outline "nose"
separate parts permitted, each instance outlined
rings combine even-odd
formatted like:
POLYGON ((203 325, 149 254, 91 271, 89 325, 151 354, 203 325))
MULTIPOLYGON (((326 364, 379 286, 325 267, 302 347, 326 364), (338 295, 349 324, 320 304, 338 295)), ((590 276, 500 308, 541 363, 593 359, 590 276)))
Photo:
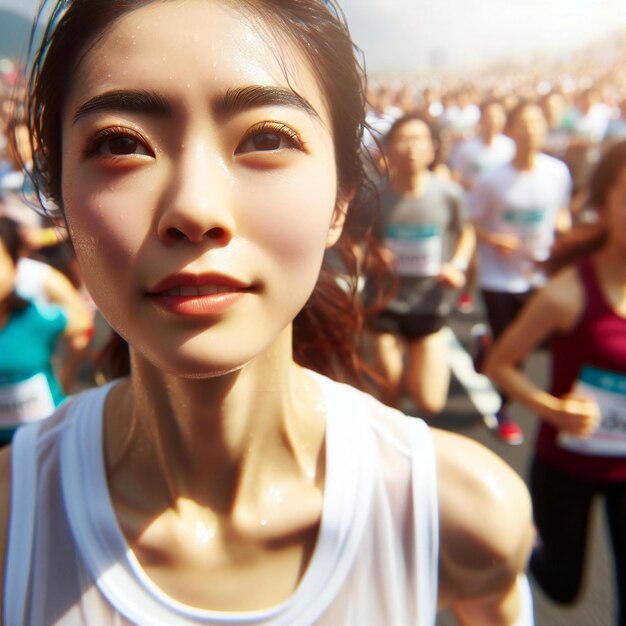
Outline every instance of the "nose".
POLYGON ((235 226, 228 174, 225 169, 216 150, 211 150, 206 143, 198 140, 187 148, 183 148, 169 171, 167 183, 162 198, 157 228, 159 237, 165 244, 171 245, 179 241, 187 241, 193 243, 208 241, 219 247, 227 245, 234 235, 235 226))

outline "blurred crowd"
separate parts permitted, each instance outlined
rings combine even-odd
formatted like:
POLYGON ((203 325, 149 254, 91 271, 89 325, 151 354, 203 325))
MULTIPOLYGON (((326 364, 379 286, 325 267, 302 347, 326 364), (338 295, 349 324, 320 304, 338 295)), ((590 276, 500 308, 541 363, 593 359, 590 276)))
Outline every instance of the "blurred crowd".
POLYGON ((368 119, 378 139, 384 135, 395 119, 406 113, 416 111, 431 119, 440 131, 438 162, 447 164, 454 171, 455 158, 462 141, 478 134, 482 104, 497 100, 509 113, 521 99, 532 99, 542 106, 549 128, 543 151, 565 161, 573 177, 575 202, 572 208, 575 214, 582 208, 583 198, 581 191, 593 165, 598 160, 601 147, 626 136, 626 44, 617 38, 590 46, 561 60, 538 58, 532 65, 515 67, 507 65, 485 68, 478 73, 443 76, 425 76, 413 79, 377 77, 370 81, 368 119))

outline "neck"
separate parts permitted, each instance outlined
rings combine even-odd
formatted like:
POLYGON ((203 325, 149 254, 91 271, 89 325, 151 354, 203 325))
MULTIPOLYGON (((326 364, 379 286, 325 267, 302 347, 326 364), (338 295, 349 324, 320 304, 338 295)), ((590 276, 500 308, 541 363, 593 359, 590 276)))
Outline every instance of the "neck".
POLYGON ((538 152, 534 150, 521 150, 518 148, 516 152, 515 156, 512 161, 512 165, 517 169, 521 171, 528 171, 534 169, 537 158, 538 152))
POLYGON ((291 355, 291 332, 285 332, 269 350, 239 370, 227 375, 204 379, 182 379, 158 370, 137 353, 132 354, 132 379, 117 388, 106 421, 107 461, 109 473, 116 477, 117 484, 138 485, 145 476, 151 482, 152 507, 176 507, 181 500, 194 500, 224 514, 232 510, 236 503, 257 498, 262 491, 261 484, 271 484, 273 477, 315 476, 324 434, 324 416, 321 410, 312 411, 306 407, 319 406, 316 387, 310 376, 293 362, 291 355))
POLYGON ((481 138, 483 142, 484 145, 488 147, 492 145, 495 139, 496 135, 497 134, 491 131, 483 131, 481 134, 481 138))
POLYGON ((396 172, 392 178, 392 188, 399 196, 418 196, 423 194, 429 181, 430 173, 428 169, 421 169, 417 171, 407 172, 396 172))

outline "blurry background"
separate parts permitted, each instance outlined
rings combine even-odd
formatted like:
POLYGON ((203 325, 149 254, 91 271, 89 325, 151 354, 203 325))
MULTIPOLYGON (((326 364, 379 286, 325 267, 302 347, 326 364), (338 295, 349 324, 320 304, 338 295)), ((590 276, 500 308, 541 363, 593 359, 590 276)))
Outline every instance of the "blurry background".
MULTIPOLYGON (((365 53, 368 68, 372 73, 448 71, 505 61, 526 62, 546 53, 562 56, 588 44, 626 31, 626 13, 622 0, 344 0, 339 2, 344 10, 356 41, 365 53)), ((39 0, 0 0, 0 56, 12 56, 19 53, 29 28, 29 23, 39 0)))

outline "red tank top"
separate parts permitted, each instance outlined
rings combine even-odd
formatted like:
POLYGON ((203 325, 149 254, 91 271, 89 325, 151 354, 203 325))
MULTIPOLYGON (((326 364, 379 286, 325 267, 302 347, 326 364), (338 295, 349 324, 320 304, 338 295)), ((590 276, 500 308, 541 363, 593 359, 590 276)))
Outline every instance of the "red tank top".
MULTIPOLYGON (((569 334, 556 336, 551 342, 552 362, 552 379, 551 392, 556 396, 561 396, 570 391, 578 376, 582 366, 586 365, 626 374, 626 318, 619 315, 612 309, 601 289, 592 263, 587 258, 577 267, 584 290, 585 304, 583 314, 574 329, 569 334)), ((556 441, 557 429, 542 420, 536 443, 536 455, 554 467, 578 476, 607 481, 626 481, 626 457, 610 457, 594 456, 568 451, 558 446, 556 441)))

